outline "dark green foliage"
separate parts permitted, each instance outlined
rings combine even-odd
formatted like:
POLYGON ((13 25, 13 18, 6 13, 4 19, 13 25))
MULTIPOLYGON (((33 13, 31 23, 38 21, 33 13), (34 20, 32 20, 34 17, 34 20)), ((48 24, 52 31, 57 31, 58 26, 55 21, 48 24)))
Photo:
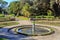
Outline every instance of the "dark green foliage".
POLYGON ((51 16, 54 16, 55 15, 53 11, 50 7, 50 0, 44 0, 46 1, 42 0, 43 1, 37 0, 30 0, 32 1, 28 0, 21 0, 19 1, 15 1, 11 2, 8 8, 10 10, 8 12, 12 14, 12 13, 16 15, 14 16, 20 16, 18 15, 22 16, 21 15, 28 17, 33 16, 43 16, 41 17, 45 16, 49 16, 50 15, 51 16), (47 13, 48 10, 52 10, 50 11, 52 12, 51 15, 50 14, 50 13, 47 13), (28 5, 26 5, 27 2, 28 5), (29 6, 29 7, 28 8, 28 6, 29 6))
POLYGON ((9 6, 9 13, 12 13, 16 15, 14 16, 19 16, 21 9, 22 8, 19 1, 13 1, 15 2, 11 2, 9 6))
POLYGON ((9 39, 1 38, 0 39, 1 40, 7 40, 9 39))

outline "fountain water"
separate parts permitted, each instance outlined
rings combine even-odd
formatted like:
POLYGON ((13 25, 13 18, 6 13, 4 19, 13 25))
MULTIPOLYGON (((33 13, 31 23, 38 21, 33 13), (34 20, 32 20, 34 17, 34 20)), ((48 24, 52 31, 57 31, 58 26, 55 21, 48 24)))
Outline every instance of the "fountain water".
POLYGON ((34 35, 35 31, 35 19, 33 22, 32 28, 32 32, 34 35))

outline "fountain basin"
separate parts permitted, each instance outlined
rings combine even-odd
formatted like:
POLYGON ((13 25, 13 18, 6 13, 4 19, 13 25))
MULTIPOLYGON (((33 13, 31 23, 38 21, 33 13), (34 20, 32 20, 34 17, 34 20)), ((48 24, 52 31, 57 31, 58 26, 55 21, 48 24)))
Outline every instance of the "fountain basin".
POLYGON ((25 25, 21 27, 12 28, 11 30, 17 34, 20 34, 28 36, 40 36, 49 35, 53 33, 54 33, 54 32, 53 28, 49 27, 42 26, 38 25, 35 25, 35 31, 33 33, 32 29, 32 25, 25 25))

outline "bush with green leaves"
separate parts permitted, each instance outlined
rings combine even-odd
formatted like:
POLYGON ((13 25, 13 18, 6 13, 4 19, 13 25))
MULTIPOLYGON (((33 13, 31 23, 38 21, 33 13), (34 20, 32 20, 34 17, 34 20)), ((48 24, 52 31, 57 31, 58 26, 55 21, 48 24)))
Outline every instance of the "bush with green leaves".
POLYGON ((22 9, 21 14, 26 17, 29 17, 30 16, 30 12, 28 11, 30 6, 27 2, 22 9))
POLYGON ((0 17, 0 21, 15 21, 15 17, 12 15, 7 15, 4 17, 0 17))
POLYGON ((9 21, 10 20, 9 17, 0 17, 0 21, 9 21))
POLYGON ((36 16, 36 18, 43 18, 45 16, 36 16))
POLYGON ((51 10, 47 10, 47 16, 52 16, 53 12, 51 10))
POLYGON ((54 18, 54 16, 44 16, 44 18, 54 18))
POLYGON ((54 18, 54 16, 45 16, 43 17, 49 20, 55 19, 54 18))

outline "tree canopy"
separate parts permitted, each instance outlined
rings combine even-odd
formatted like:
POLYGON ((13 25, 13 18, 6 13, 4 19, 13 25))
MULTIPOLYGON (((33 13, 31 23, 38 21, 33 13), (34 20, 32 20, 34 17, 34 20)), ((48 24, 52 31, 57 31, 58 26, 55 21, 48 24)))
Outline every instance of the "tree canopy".
POLYGON ((6 8, 6 7, 8 3, 9 2, 3 1, 5 0, 0 0, 0 13, 2 13, 2 11, 6 11, 3 9, 6 8))
POLYGON ((46 15, 44 16, 48 15, 47 12, 49 8, 50 10, 50 0, 45 0, 47 1, 41 0, 17 0, 19 1, 15 1, 11 2, 8 8, 10 10, 7 12, 15 14, 17 16, 21 15, 29 17, 29 16, 33 16, 36 15, 34 16, 46 15))

